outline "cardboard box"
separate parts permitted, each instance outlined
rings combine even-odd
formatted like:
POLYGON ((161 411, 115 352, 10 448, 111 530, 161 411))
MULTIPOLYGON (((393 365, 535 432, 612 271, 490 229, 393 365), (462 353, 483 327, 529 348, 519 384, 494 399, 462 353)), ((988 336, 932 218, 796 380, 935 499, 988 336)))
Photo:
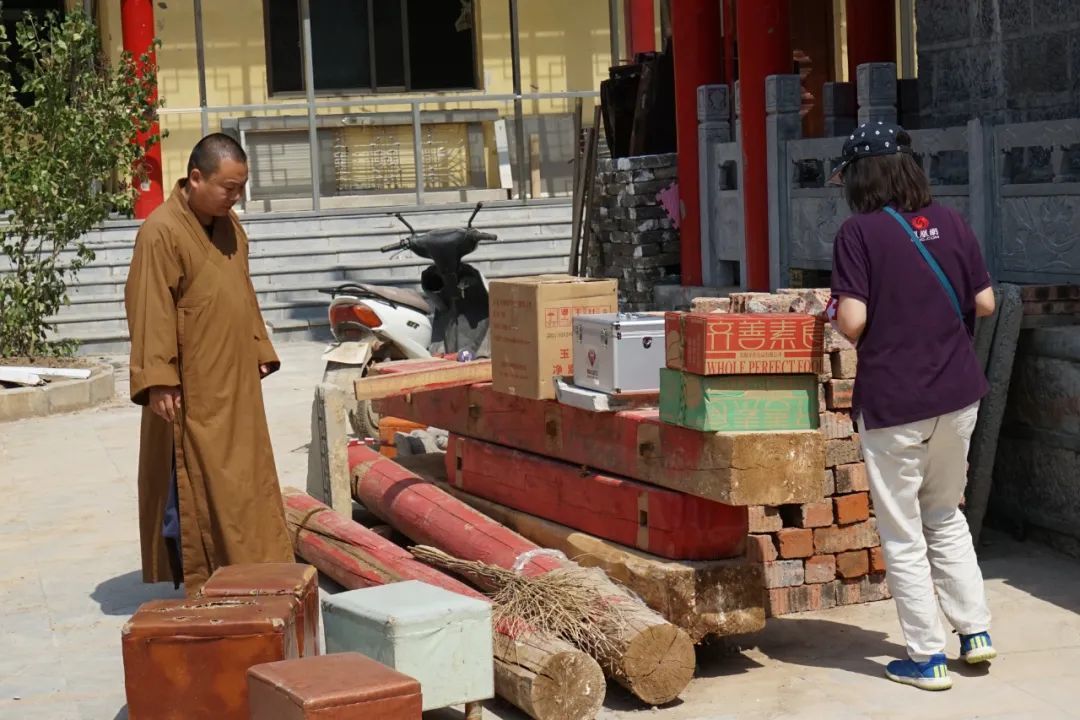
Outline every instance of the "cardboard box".
POLYGON ((567 275, 544 275, 491 281, 489 286, 492 370, 493 387, 501 392, 533 399, 555 399, 553 376, 573 374, 572 349, 572 318, 579 315, 615 313, 618 308, 616 280, 578 278, 567 275))
POLYGON ((815 375, 702 376, 666 369, 661 370, 660 414, 663 421, 688 428, 708 432, 812 430, 818 428, 818 383, 815 375))
POLYGON ((675 370, 683 370, 699 375, 794 374, 820 374, 824 371, 823 322, 814 316, 795 313, 764 314, 726 314, 668 313, 665 318, 666 367, 675 370))

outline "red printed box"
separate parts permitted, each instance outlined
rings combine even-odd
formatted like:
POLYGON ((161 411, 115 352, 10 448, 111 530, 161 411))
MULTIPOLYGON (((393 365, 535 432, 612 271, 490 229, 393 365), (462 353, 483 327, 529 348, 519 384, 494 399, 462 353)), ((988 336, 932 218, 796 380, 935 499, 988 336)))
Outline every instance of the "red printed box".
POLYGON ((819 374, 824 370, 823 323, 814 316, 795 313, 771 314, 732 314, 666 313, 665 320, 667 367, 700 375, 776 374, 819 374))

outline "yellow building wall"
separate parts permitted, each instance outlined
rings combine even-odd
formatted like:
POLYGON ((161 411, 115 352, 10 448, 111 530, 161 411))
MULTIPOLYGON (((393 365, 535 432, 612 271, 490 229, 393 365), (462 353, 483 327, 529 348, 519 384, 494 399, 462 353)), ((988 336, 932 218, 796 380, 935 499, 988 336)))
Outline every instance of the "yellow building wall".
MULTIPOLYGON (((610 43, 607 0, 522 0, 519 4, 523 93, 598 90, 610 63, 610 43)), ((262 0, 203 0, 203 15, 207 93, 209 106, 298 102, 298 98, 268 98, 262 0)), ((184 173, 188 152, 201 136, 193 8, 190 2, 155 3, 155 27, 162 46, 158 53, 160 93, 165 103, 161 126, 170 133, 163 143, 164 184, 168 186, 184 173), (176 114, 181 108, 195 111, 176 114)), ((477 0, 481 89, 467 93, 509 94, 513 91, 510 46, 509 13, 507 0, 477 0)), ((99 3, 99 20, 105 46, 112 58, 121 53, 120 0, 104 0, 99 3)), ((454 93, 444 93, 447 101, 422 108, 497 108, 505 115, 512 114, 511 102, 453 103, 454 93)), ((572 108, 572 101, 526 102, 525 113, 564 112, 572 108)), ((329 114, 348 112, 403 109, 389 104, 376 108, 369 105, 319 110, 329 114)), ((286 109, 274 112, 229 113, 224 116, 303 114, 307 111, 286 109)), ((216 130, 221 119, 210 116, 210 129, 216 130)), ((586 121, 592 117, 586 102, 586 121)), ((321 94, 320 101, 332 99, 321 94)))

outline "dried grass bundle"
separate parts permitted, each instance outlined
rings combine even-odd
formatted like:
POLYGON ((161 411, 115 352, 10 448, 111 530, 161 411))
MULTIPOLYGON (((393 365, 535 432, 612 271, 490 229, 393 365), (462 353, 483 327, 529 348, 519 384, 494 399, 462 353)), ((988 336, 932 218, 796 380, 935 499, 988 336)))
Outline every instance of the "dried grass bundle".
POLYGON ((563 639, 594 657, 605 657, 617 653, 618 649, 612 640, 627 623, 621 598, 607 598, 591 578, 602 571, 577 567, 555 570, 536 577, 525 577, 503 568, 476 561, 461 560, 432 547, 416 546, 409 551, 420 560, 463 576, 482 588, 492 600, 494 621, 505 623, 518 632, 529 629, 548 633, 563 639))

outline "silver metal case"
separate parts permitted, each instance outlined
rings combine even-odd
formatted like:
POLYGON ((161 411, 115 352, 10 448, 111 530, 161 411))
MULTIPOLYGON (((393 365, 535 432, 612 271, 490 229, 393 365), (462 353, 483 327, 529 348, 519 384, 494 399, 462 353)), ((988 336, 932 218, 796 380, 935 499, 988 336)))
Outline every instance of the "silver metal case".
POLYGON ((574 385, 607 393, 620 393, 640 391, 656 391, 659 387, 659 370, 665 363, 664 334, 664 318, 660 315, 629 313, 585 315, 573 318, 573 346, 574 385))

